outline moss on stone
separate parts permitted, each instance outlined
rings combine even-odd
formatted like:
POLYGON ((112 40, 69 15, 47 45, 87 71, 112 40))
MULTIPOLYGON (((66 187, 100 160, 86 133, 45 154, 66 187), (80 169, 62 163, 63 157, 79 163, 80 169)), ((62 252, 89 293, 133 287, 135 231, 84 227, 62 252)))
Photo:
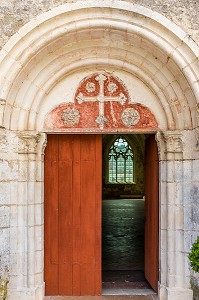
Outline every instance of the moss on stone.
POLYGON ((2 300, 6 300, 7 296, 7 286, 9 281, 8 278, 4 278, 0 277, 0 299, 2 300))

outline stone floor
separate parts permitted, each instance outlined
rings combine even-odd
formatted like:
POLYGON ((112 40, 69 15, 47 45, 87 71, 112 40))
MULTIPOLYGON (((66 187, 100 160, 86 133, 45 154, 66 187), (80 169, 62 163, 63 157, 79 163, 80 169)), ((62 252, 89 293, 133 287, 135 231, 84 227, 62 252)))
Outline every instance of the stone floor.
POLYGON ((119 199, 117 200, 103 200, 102 227, 102 236, 103 234, 102 243, 102 274, 103 288, 110 288, 119 289, 124 288, 128 289, 139 288, 150 288, 149 284, 146 281, 144 275, 144 201, 140 199, 135 200, 125 199, 119 199))

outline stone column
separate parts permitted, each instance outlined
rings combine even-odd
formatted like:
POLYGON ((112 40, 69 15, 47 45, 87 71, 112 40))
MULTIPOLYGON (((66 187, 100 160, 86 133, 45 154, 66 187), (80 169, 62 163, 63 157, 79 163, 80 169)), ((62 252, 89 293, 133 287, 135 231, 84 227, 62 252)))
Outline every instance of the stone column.
MULTIPOLYGON (((184 131, 168 131, 163 133, 158 133, 156 136, 158 144, 160 161, 160 277, 159 294, 161 300, 185 300, 192 299, 192 290, 190 289, 190 285, 187 279, 190 278, 190 274, 187 262, 187 252, 185 239, 187 234, 186 221, 186 214, 187 204, 186 189, 188 177, 191 172, 191 168, 193 160, 188 156, 185 149, 188 142, 186 139, 184 131)), ((189 179, 189 184, 192 184, 189 179)))
POLYGON ((16 181, 10 184, 11 194, 10 229, 9 277, 8 292, 8 300, 42 300, 44 295, 43 265, 44 243, 43 230, 44 232, 43 201, 43 154, 46 142, 46 135, 41 133, 33 132, 21 132, 15 134, 15 142, 14 161, 9 161, 16 169, 16 181))

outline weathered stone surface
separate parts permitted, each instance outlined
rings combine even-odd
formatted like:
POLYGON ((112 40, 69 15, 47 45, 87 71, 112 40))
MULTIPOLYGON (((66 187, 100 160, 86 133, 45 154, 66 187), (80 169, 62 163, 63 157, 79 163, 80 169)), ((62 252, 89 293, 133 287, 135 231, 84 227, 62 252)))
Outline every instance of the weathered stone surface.
MULTIPOLYGON (((0 4, 0 16, 1 20, 0 33, 0 47, 2 47, 11 36, 16 32, 25 24, 33 18, 40 14, 60 5, 68 3, 73 3, 79 0, 50 0, 52 1, 44 0, 33 1, 27 0, 2 0, 0 4)), ((190 39, 192 39, 197 42, 199 42, 199 21, 198 17, 199 3, 198 1, 180 0, 169 0, 165 2, 164 0, 127 0, 129 2, 146 7, 163 15, 175 23, 182 28, 190 35, 190 39)), ((101 0, 102 3, 106 1, 101 0)))

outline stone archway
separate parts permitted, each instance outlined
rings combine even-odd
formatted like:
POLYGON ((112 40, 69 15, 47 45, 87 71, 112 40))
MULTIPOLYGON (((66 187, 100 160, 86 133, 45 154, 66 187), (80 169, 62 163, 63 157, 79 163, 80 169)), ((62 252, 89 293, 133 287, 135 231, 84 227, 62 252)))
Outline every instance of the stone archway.
POLYGON ((194 191, 199 179, 197 174, 198 156, 196 139, 198 139, 197 127, 198 67, 195 63, 198 55, 198 48, 182 30, 164 17, 145 8, 122 1, 107 1, 100 6, 96 1, 89 0, 84 3, 79 1, 61 6, 39 16, 23 27, 8 42, 0 53, 0 81, 1 87, 0 98, 1 141, 2 164, 4 174, 2 185, 10 200, 11 228, 9 234, 13 236, 7 246, 9 257, 5 255, 5 263, 10 260, 10 270, 9 299, 43 299, 44 284, 43 278, 43 155, 46 141, 43 124, 46 115, 59 104, 70 101, 79 81, 90 73, 105 70, 118 76, 126 83, 133 101, 150 109, 158 122, 159 132, 156 136, 159 148, 160 170, 160 227, 160 270, 159 299, 180 300, 190 299, 192 294, 189 281, 190 273, 187 260, 188 239, 196 223, 190 202, 195 200, 194 191), (8 188, 7 180, 9 181, 12 188, 8 188))

